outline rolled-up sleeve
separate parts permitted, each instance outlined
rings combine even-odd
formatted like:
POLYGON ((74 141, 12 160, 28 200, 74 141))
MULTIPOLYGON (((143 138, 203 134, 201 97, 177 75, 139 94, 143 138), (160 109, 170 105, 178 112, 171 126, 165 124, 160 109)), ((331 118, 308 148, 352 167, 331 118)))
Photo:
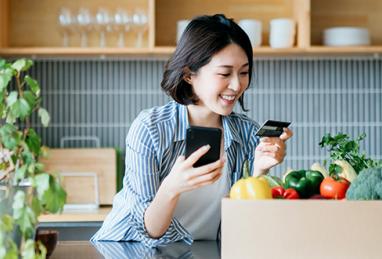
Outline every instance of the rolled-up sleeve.
POLYGON ((160 181, 159 162, 156 155, 159 148, 156 139, 159 138, 157 129, 153 126, 150 127, 137 118, 131 126, 126 139, 126 158, 125 160, 126 168, 124 180, 124 196, 123 203, 129 203, 131 218, 131 230, 127 231, 124 237, 125 240, 133 240, 143 242, 146 246, 153 247, 183 240, 189 244, 193 243, 191 236, 174 217, 169 227, 163 236, 157 239, 151 238, 146 231, 144 221, 144 214, 147 208, 151 203, 155 196, 160 185, 160 181))

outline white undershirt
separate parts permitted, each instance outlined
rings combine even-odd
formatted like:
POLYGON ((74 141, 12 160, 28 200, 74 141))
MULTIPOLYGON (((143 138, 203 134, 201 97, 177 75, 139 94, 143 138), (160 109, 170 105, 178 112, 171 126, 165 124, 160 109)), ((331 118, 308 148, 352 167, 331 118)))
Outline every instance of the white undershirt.
POLYGON ((227 162, 222 170, 222 174, 219 180, 212 184, 187 192, 181 194, 174 213, 174 217, 179 220, 183 227, 185 227, 194 240, 216 240, 221 217, 221 200, 223 197, 228 195, 230 187, 230 175, 227 168, 227 162))

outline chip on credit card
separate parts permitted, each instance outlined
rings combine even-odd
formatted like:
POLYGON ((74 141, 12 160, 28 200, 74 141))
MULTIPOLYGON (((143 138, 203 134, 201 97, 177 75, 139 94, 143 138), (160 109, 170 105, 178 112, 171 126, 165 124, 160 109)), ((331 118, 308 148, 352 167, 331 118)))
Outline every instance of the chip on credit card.
POLYGON ((258 130, 256 133, 256 136, 263 137, 279 137, 283 132, 283 128, 284 128, 288 127, 291 123, 292 122, 287 122, 271 120, 267 120, 258 130))

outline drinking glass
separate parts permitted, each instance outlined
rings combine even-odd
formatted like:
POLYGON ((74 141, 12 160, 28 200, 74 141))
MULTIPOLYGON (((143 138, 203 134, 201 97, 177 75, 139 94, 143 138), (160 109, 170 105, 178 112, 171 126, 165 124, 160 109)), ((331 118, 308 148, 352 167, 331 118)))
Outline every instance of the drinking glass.
POLYGON ((132 27, 137 34, 136 45, 137 49, 138 48, 142 47, 143 37, 148 27, 148 17, 145 11, 140 9, 138 9, 133 13, 132 20, 132 27))
POLYGON ((87 47, 88 45, 88 37, 87 35, 90 30, 91 30, 92 24, 92 18, 90 12, 87 8, 80 8, 76 17, 77 21, 77 24, 80 34, 81 47, 87 47))
POLYGON ((132 22, 132 19, 128 12, 123 9, 117 9, 114 15, 114 28, 118 33, 118 47, 122 47, 121 48, 125 47, 125 33, 126 33, 130 30, 130 26, 132 22))
POLYGON ((111 31, 111 27, 113 20, 113 19, 108 10, 103 8, 99 8, 95 16, 95 21, 96 27, 99 32, 99 46, 101 47, 105 47, 106 45, 106 33, 111 31))
POLYGON ((72 29, 72 27, 75 23, 75 19, 72 14, 70 10, 70 9, 64 7, 60 9, 58 17, 58 22, 61 27, 62 38, 63 42, 62 43, 63 47, 67 47, 70 45, 70 41, 69 37, 72 29))

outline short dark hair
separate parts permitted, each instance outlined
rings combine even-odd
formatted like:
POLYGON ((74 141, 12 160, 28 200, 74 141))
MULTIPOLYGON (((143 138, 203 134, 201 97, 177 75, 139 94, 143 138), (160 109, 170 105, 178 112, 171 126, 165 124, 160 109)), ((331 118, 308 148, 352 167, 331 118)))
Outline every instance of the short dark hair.
MULTIPOLYGON (((249 86, 251 81, 253 64, 253 53, 250 41, 246 33, 233 20, 226 17, 222 14, 216 14, 211 16, 207 15, 200 16, 195 18, 189 23, 181 37, 174 53, 166 64, 161 85, 162 89, 177 102, 181 104, 196 104, 198 98, 193 92, 191 85, 183 79, 188 73, 195 73, 203 66, 209 63, 213 55, 232 43, 239 45, 245 52, 248 58, 249 70, 249 86)), ((244 93, 239 99, 240 106, 245 111, 247 111, 244 106, 244 93)))

